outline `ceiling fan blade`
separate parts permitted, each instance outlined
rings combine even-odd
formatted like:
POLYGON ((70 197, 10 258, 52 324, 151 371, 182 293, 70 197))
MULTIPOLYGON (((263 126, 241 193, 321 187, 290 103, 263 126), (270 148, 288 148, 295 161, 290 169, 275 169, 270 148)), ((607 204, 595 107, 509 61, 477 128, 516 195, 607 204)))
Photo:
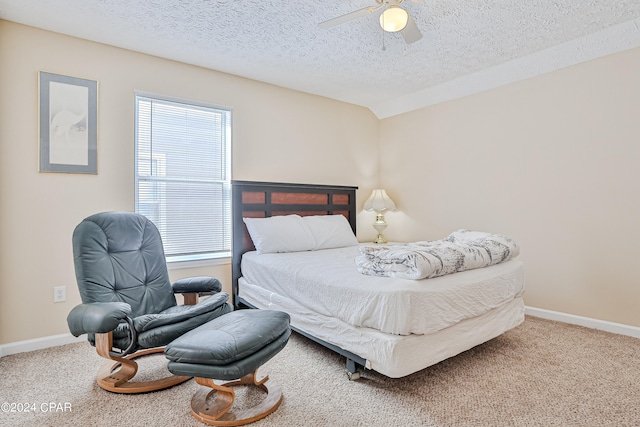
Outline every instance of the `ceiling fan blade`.
POLYGON ((319 23, 318 27, 325 29, 345 23, 368 15, 378 10, 382 6, 372 6, 357 10, 335 18, 319 23))
POLYGON ((419 40, 423 37, 422 34, 411 16, 409 16, 407 24, 404 29, 400 31, 406 43, 409 44, 413 43, 419 40))

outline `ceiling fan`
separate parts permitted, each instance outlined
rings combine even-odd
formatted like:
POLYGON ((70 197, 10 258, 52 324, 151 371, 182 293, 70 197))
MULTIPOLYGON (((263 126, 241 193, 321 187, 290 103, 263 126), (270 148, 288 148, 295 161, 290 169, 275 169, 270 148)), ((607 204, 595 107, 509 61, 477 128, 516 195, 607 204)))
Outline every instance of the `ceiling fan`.
MULTIPOLYGON (((400 7, 404 0, 375 0, 377 5, 363 8, 331 19, 318 24, 318 27, 325 29, 329 28, 363 17, 368 16, 381 9, 384 9, 379 18, 380 24, 383 30, 389 32, 400 32, 407 44, 414 43, 423 37, 415 22, 406 10, 400 7)), ((416 3, 423 0, 411 0, 416 3)))

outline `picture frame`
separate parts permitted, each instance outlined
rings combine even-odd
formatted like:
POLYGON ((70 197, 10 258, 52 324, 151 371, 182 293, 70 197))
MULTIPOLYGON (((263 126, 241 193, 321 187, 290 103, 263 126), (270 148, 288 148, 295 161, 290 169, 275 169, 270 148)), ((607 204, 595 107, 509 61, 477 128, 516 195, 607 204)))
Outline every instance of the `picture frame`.
POLYGON ((51 172, 97 174, 97 108, 98 82, 96 81, 39 71, 39 172, 51 172))

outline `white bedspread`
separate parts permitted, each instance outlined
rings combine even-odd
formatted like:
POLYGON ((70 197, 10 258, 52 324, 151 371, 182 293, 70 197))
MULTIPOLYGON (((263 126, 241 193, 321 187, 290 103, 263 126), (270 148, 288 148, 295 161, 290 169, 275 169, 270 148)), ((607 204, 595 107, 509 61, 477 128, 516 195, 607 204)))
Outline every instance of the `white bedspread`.
POLYGON ((241 267, 243 279, 273 293, 285 296, 321 315, 335 317, 351 325, 376 329, 386 333, 403 335, 432 333, 456 324, 466 319, 481 315, 522 295, 524 288, 524 267, 518 259, 488 267, 425 280, 413 280, 368 276, 358 273, 354 259, 360 254, 358 246, 314 251, 257 255, 256 251, 243 254, 241 267))
POLYGON ((516 257, 519 253, 519 247, 511 238, 497 234, 466 230, 462 229, 454 232, 442 240, 424 241, 412 243, 388 245, 369 245, 360 247, 361 255, 356 258, 359 273, 368 275, 384 277, 394 277, 417 280, 437 277, 458 272, 494 265, 516 257))

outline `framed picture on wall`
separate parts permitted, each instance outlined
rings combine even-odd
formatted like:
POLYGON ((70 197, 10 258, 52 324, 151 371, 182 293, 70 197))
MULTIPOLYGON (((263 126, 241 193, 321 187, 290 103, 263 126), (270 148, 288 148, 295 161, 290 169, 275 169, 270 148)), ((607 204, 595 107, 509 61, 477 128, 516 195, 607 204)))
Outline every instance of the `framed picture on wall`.
POLYGON ((39 72, 39 172, 55 172, 97 174, 97 81, 83 79, 44 72, 39 72))

